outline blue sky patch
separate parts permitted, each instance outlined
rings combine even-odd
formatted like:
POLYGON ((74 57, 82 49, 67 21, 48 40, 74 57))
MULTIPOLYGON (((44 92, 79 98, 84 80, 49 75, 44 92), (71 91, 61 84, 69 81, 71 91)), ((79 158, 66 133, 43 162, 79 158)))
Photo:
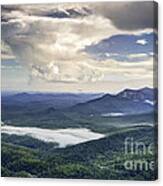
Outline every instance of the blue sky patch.
POLYGON ((154 47, 153 43, 156 43, 157 39, 157 35, 153 33, 145 33, 147 34, 137 35, 115 35, 109 38, 107 38, 94 45, 86 46, 85 51, 91 55, 94 59, 101 60, 114 59, 118 61, 133 61, 133 62, 146 60, 149 57, 153 55, 154 51, 154 47), (133 55, 134 57, 131 56, 133 55))

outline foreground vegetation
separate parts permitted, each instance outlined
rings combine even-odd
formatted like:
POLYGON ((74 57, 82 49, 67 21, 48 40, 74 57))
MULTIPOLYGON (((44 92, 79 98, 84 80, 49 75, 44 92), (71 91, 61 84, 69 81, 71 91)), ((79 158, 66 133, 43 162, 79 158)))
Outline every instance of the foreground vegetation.
POLYGON ((12 135, 2 134, 2 176, 7 177, 11 176, 14 177, 34 177, 57 178, 72 178, 95 179, 124 179, 131 180, 129 179, 142 180, 153 180, 157 178, 157 162, 153 170, 127 170, 124 166, 125 161, 130 160, 134 160, 139 159, 144 160, 148 162, 152 161, 156 161, 157 152, 153 148, 154 155, 148 154, 143 155, 141 154, 137 155, 133 154, 126 155, 124 151, 124 142, 126 137, 130 138, 131 137, 138 141, 143 142, 147 145, 155 141, 154 137, 156 136, 153 127, 135 127, 135 130, 125 130, 121 132, 117 132, 107 137, 101 139, 88 142, 85 143, 67 147, 62 149, 56 148, 56 144, 50 143, 48 144, 32 138, 30 137, 24 137, 12 135))

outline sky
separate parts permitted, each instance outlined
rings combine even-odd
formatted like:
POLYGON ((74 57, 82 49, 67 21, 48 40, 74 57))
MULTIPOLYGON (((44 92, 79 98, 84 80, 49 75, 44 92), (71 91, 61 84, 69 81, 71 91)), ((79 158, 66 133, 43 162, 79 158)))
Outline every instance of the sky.
POLYGON ((69 3, 30 5, 2 5, 1 30, 1 81, 2 90, 31 91, 68 92, 109 92, 114 93, 127 88, 137 89, 144 87, 154 87, 154 76, 157 66, 157 26, 154 6, 154 2, 102 2, 94 3, 69 3))

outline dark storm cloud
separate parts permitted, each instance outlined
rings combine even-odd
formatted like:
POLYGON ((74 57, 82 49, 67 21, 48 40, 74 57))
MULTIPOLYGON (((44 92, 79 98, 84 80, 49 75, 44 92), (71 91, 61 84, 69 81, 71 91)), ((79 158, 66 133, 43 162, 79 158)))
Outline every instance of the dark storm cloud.
POLYGON ((118 2, 102 3, 98 3, 94 5, 94 10, 95 12, 104 16, 112 20, 113 24, 117 27, 121 29, 128 30, 142 29, 149 28, 156 28, 157 26, 157 20, 153 20, 156 18, 157 13, 156 9, 157 5, 155 2, 149 1, 151 2, 118 2))

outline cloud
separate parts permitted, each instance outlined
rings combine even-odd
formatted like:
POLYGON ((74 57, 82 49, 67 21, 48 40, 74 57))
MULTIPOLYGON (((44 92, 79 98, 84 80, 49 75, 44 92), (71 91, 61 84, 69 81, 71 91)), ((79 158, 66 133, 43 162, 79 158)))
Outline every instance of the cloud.
POLYGON ((148 42, 144 39, 140 39, 142 40, 137 40, 136 43, 142 45, 146 45, 147 43, 148 42))
POLYGON ((11 59, 15 59, 15 57, 12 52, 10 47, 7 45, 2 41, 1 42, 1 57, 3 60, 7 59, 5 60, 11 59))
MULTIPOLYGON (((24 12, 24 14, 29 15, 33 15, 42 17, 61 18, 74 18, 81 17, 93 14, 98 14, 99 16, 103 16, 108 19, 112 21, 112 22, 117 28, 126 30, 130 30, 152 28, 156 28, 157 24, 155 17, 157 14, 157 9, 156 11, 157 4, 154 2, 146 1, 148 2, 105 2, 83 3, 63 3, 43 4, 34 6, 32 5, 14 5, 2 6, 2 9, 6 12, 24 12)), ((3 20, 4 20, 7 19, 2 16, 3 20)))
MULTIPOLYGON (((99 63, 95 66, 103 71, 104 77, 110 75, 108 76, 113 75, 116 77, 122 77, 122 79, 128 80, 130 79, 131 81, 135 79, 143 79, 149 77, 153 77, 154 70, 153 59, 152 57, 151 57, 144 61, 140 61, 139 63, 133 63, 126 61, 125 61, 122 63, 116 62, 118 61, 111 59, 106 60, 108 61, 102 61, 99 63)), ((116 78, 119 79, 121 82, 121 78, 116 78)))
POLYGON ((41 78, 45 80, 53 82, 62 81, 72 82, 83 81, 94 81, 99 80, 102 76, 101 72, 97 69, 89 55, 85 52, 83 50, 86 46, 99 41, 107 36, 112 35, 119 30, 111 24, 110 20, 99 16, 91 15, 86 17, 76 18, 63 19, 47 17, 43 17, 32 15, 27 14, 28 7, 25 12, 21 11, 22 7, 20 7, 20 10, 15 8, 10 12, 2 10, 3 17, 9 18, 8 21, 2 22, 2 40, 11 48, 13 53, 18 61, 29 69, 35 77, 41 78), (58 68, 58 73, 53 73, 55 72, 54 68, 51 68, 52 66, 58 68))
MULTIPOLYGON (((104 14, 95 5, 86 4, 87 9, 83 9, 80 4, 62 4, 60 5, 39 5, 3 6, 2 9, 2 39, 5 44, 12 52, 13 56, 15 56, 19 63, 29 69, 33 78, 34 77, 49 82, 56 82, 77 83, 103 81, 108 74, 114 73, 118 76, 122 76, 136 78, 144 74, 143 66, 129 66, 126 60, 126 66, 119 64, 116 60, 110 59, 100 62, 92 58, 90 54, 86 52, 84 47, 98 44, 101 41, 114 35, 122 34, 134 34, 139 35, 142 33, 149 31, 149 29, 137 30, 122 30, 121 26, 116 23, 114 14, 112 18, 104 14), (69 15, 66 17, 62 16, 61 18, 57 12, 61 12, 69 15), (68 12, 70 9, 75 11, 72 13, 68 12)), ((119 19, 118 9, 120 8, 117 3, 117 8, 116 13, 119 19)), ((114 6, 109 3, 108 10, 110 10, 110 4, 112 8, 114 6)), ((105 14, 105 7, 103 7, 104 12, 105 14)))
POLYGON ((10 65, 12 66, 7 65, 9 66, 3 65, 1 65, 1 69, 10 69, 11 70, 22 69, 22 66, 18 65, 20 66, 14 66, 10 65))
POLYGON ((88 82, 92 81, 93 82, 101 79, 103 75, 101 70, 97 68, 95 71, 95 67, 83 62, 84 63, 77 62, 78 64, 64 62, 60 63, 56 63, 50 62, 52 63, 43 66, 33 65, 32 68, 32 74, 34 77, 38 77, 45 80, 49 82, 65 82, 69 83, 84 82, 88 82))
POLYGON ((155 2, 149 1, 145 2, 121 2, 97 3, 91 5, 93 6, 95 12, 108 18, 109 18, 116 27, 121 29, 128 30, 142 29, 149 28, 155 28, 156 30, 157 25, 157 21, 156 17, 157 15, 157 11, 156 9, 157 5, 155 2))

